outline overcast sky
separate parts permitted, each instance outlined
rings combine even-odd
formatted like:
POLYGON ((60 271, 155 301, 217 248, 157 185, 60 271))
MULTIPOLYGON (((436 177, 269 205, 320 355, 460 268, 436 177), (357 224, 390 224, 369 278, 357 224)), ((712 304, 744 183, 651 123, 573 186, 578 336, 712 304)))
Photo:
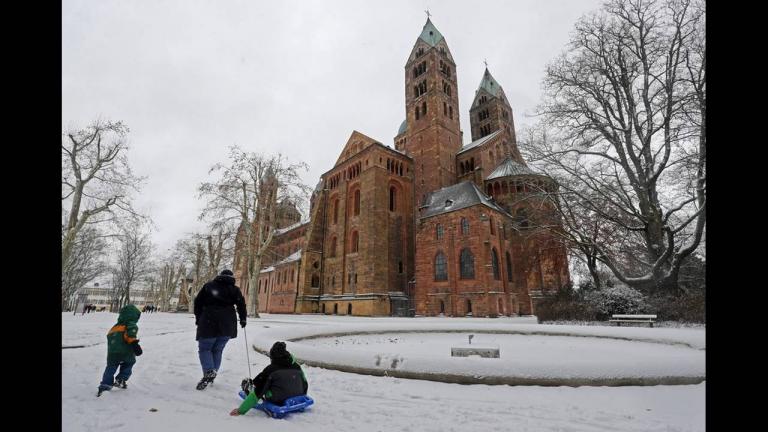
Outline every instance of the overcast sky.
POLYGON ((405 115, 404 64, 426 20, 425 9, 429 8, 433 23, 445 38, 456 62, 460 114, 465 143, 470 140, 468 110, 484 69, 483 59, 511 102, 517 129, 535 120, 529 117, 540 99, 540 84, 546 64, 564 49, 576 19, 600 6, 600 0, 428 1, 327 1, 168 1, 64 0, 62 43, 62 128, 85 125, 98 116, 124 122, 131 128, 129 158, 135 173, 149 177, 135 205, 152 216, 157 228, 152 237, 161 253, 186 234, 205 228, 196 218, 203 204, 197 199, 196 187, 208 178, 209 166, 226 160, 228 146, 235 144, 252 151, 283 154, 311 165, 304 179, 313 188, 321 174, 332 167, 353 129, 389 145, 405 115))

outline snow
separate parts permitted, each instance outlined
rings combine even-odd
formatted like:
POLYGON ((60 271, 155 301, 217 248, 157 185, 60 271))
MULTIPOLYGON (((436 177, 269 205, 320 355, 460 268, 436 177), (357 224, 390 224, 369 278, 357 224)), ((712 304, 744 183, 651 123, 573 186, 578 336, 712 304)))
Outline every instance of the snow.
MULTIPOLYGON (((86 347, 63 349, 62 431, 133 431, 202 430, 251 431, 266 427, 287 431, 567 431, 704 431, 705 384, 607 387, 558 387, 455 384, 347 373, 304 365, 315 405, 307 412, 276 421, 254 410, 241 417, 230 417, 227 413, 239 403, 239 381, 248 375, 243 332, 227 345, 217 382, 203 392, 193 389, 202 374, 197 357, 194 320, 192 314, 141 314, 139 335, 145 355, 139 357, 127 390, 116 389, 96 399, 95 394, 106 359, 105 333, 116 320, 116 314, 104 312, 82 315, 62 314, 62 347, 84 345, 86 347)), ((604 368, 604 373, 624 375, 636 369, 645 374, 672 372, 693 375, 700 373, 705 345, 705 330, 697 329, 539 325, 527 318, 367 318, 311 315, 263 315, 261 319, 248 319, 248 342, 260 349, 268 348, 275 340, 311 336, 320 336, 287 343, 296 356, 323 355, 341 363, 370 362, 378 354, 381 366, 403 368, 424 369, 447 367, 449 358, 460 373, 476 373, 494 367, 507 373, 589 375, 604 368), (451 358, 449 345, 463 346, 469 333, 475 334, 472 345, 499 345, 502 358, 451 358), (375 334, 339 335, 346 332, 379 332, 375 334), (502 330, 516 333, 482 333, 502 330)), ((251 371, 254 375, 269 363, 267 357, 250 350, 251 371)))

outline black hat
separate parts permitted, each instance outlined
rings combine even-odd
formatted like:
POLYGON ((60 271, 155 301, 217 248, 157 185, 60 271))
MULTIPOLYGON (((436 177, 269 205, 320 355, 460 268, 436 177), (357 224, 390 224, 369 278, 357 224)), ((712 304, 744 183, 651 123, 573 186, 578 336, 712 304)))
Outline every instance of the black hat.
POLYGON ((220 275, 225 275, 232 276, 234 275, 232 271, 228 269, 226 269, 221 271, 220 275))
POLYGON ((271 359, 276 359, 284 357, 287 355, 286 345, 285 342, 277 341, 279 342, 275 342, 271 349, 269 354, 271 359))

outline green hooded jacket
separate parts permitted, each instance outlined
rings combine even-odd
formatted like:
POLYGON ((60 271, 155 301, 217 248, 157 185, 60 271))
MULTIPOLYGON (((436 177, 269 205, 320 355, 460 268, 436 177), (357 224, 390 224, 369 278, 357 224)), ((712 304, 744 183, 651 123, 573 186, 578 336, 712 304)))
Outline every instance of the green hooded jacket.
POLYGON ((131 344, 139 341, 137 338, 138 329, 137 322, 140 318, 141 312, 135 305, 131 304, 125 306, 120 310, 117 323, 110 329, 107 335, 107 344, 108 348, 107 361, 118 361, 135 362, 135 355, 131 344))

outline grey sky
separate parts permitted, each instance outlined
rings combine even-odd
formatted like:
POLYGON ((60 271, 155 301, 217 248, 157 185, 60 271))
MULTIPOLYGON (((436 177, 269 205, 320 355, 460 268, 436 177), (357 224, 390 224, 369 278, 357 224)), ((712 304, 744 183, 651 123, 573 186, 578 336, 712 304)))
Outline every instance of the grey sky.
POLYGON ((320 174, 331 168, 353 129, 389 145, 405 115, 404 64, 426 20, 425 8, 430 10, 433 23, 445 37, 456 62, 461 120, 465 143, 471 138, 467 110, 482 76, 486 58, 491 72, 503 87, 512 106, 517 128, 533 121, 524 114, 532 112, 540 97, 540 84, 546 64, 563 50, 575 22, 580 16, 599 7, 600 0, 439 1, 165 1, 65 0, 63 4, 62 61, 62 127, 81 126, 99 116, 125 122, 130 128, 130 161, 137 174, 149 177, 135 205, 150 214, 158 227, 153 237, 161 253, 186 233, 204 228, 196 219, 202 205, 196 196, 196 186, 207 179, 211 164, 226 161, 227 147, 236 143, 246 149, 268 153, 278 152, 311 165, 304 181, 314 187, 320 174))

